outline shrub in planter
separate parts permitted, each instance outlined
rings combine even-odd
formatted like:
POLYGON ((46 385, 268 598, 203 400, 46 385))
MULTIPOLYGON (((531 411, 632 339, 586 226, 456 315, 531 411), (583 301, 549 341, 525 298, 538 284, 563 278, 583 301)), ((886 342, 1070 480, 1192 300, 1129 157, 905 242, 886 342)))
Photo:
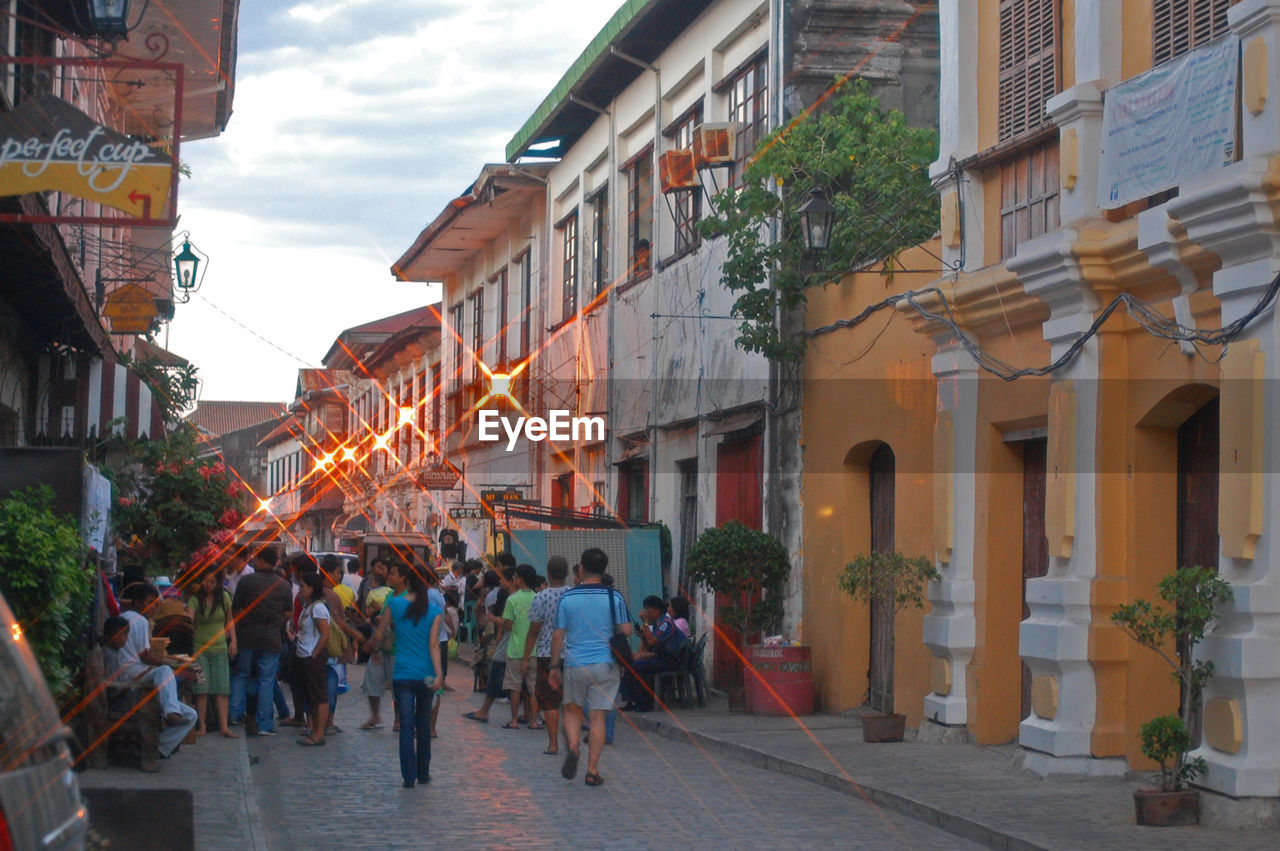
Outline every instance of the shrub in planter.
POLYGON ((1194 647, 1202 640, 1217 606, 1233 598, 1231 587, 1213 568, 1183 567, 1159 582, 1159 593, 1163 606, 1141 599, 1118 607, 1111 620, 1139 643, 1157 653, 1172 668, 1172 676, 1180 685, 1182 696, 1180 716, 1167 715, 1155 718, 1142 727, 1142 753, 1161 765, 1160 789, 1134 792, 1138 823, 1163 825, 1194 824, 1198 822, 1198 792, 1182 788, 1205 770, 1204 759, 1187 760, 1187 754, 1194 746, 1189 730, 1200 706, 1202 688, 1214 672, 1212 662, 1194 660, 1194 647))
MULTIPOLYGON (((773 632, 782 619, 784 586, 790 574, 791 564, 785 547, 774 538, 734 520, 703 532, 691 548, 686 561, 687 576, 691 583, 701 585, 728 598, 728 604, 717 611, 719 623, 739 633, 739 651, 749 635, 773 632)), ((741 696, 742 683, 737 685, 741 696)))
MULTIPOLYGON (((923 556, 908 557, 898 552, 861 554, 847 564, 838 576, 838 586, 856 600, 877 603, 886 611, 895 614, 906 608, 923 608, 927 583, 941 578, 932 561, 923 556)), ((864 716, 864 738, 868 741, 900 741, 905 729, 905 717, 894 713, 891 698, 882 721, 880 716, 864 716)), ((878 660, 886 668, 892 663, 894 652, 893 630, 889 629, 888 640, 882 649, 883 657, 878 660)))

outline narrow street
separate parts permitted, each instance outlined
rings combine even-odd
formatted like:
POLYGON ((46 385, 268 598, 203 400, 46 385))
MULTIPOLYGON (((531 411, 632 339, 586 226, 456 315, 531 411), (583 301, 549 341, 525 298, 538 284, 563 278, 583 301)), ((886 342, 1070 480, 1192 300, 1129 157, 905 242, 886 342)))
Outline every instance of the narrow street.
MULTIPOLYGON (((560 777, 561 757, 542 754, 546 741, 543 731, 503 730, 509 708, 495 704, 489 725, 466 720, 461 714, 479 706, 479 696, 457 691, 446 697, 433 750, 431 785, 408 790, 400 788, 396 738, 388 723, 382 731, 360 732, 367 708, 358 688, 361 668, 352 665, 353 690, 339 700, 338 724, 345 732, 331 737, 323 751, 296 747, 286 735, 248 740, 254 791, 268 848, 322 847, 419 848, 438 843, 466 843, 475 847, 650 847, 670 843, 715 847, 938 847, 972 847, 956 837, 801 780, 742 765, 739 761, 635 730, 620 716, 615 745, 607 748, 600 767, 607 784, 597 790, 584 787, 582 766, 574 783, 560 777)), ((464 667, 454 685, 469 687, 470 675, 464 667)))

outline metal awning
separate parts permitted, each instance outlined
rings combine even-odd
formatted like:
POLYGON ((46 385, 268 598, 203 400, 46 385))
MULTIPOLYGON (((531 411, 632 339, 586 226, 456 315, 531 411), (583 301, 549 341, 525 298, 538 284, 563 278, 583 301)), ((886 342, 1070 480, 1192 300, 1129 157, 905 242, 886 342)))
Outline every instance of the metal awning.
POLYGON ((758 409, 751 410, 737 413, 712 422, 704 436, 713 436, 745 431, 759 427, 763 419, 763 412, 758 409))

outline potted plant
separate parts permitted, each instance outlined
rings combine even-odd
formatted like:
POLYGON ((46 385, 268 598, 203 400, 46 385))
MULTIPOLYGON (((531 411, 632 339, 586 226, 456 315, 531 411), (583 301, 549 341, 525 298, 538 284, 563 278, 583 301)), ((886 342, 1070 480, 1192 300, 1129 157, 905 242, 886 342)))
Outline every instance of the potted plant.
POLYGON ((1202 688, 1214 671, 1212 662, 1194 659, 1194 648, 1202 639, 1217 606, 1232 599, 1232 588, 1213 568, 1185 567, 1162 579, 1157 589, 1164 607, 1142 599, 1120 606, 1111 619, 1138 643, 1155 651, 1170 667, 1181 692, 1181 714, 1156 717, 1142 727, 1142 753, 1161 765, 1160 788, 1133 792, 1138 824, 1162 826, 1198 824, 1198 791, 1183 787, 1206 769, 1203 759, 1187 760, 1187 755, 1194 745, 1190 731, 1199 712, 1202 688))
MULTIPOLYGON (((876 652, 880 653, 879 663, 885 668, 891 668, 894 654, 893 622, 898 612, 906 608, 924 608, 926 583, 941 579, 931 560, 923 556, 908 557, 898 552, 860 554, 846 565, 838 577, 839 587, 856 600, 877 604, 890 615, 887 639, 876 652)), ((892 690, 883 712, 866 714, 862 718, 864 742, 894 742, 902 740, 905 732, 905 716, 894 712, 892 690)))
MULTIPOLYGON (((731 520, 719 527, 704 531, 691 548, 686 560, 688 580, 725 597, 727 604, 718 607, 717 616, 719 624, 736 632, 739 654, 743 651, 749 637, 774 630, 782 619, 784 587, 792 568, 786 549, 779 541, 763 532, 751 529, 739 521, 731 520)), ((740 708, 744 705, 745 690, 743 682, 737 681, 729 688, 730 706, 740 708)))

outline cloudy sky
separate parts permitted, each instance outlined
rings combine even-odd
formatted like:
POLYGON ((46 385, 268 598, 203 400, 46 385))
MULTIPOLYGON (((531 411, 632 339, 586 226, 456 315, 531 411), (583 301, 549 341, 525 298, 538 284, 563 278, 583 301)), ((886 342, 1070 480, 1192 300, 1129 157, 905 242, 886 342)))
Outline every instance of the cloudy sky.
POLYGON ((193 244, 211 257, 202 290, 179 309, 169 331, 168 348, 196 363, 203 381, 202 400, 290 400, 298 368, 318 365, 340 330, 436 300, 439 294, 427 285, 395 282, 388 269, 443 207, 469 185, 485 162, 503 161, 505 145, 616 8, 614 0, 371 0, 315 0, 301 3, 247 2, 241 5, 238 66, 232 118, 223 136, 183 146, 182 157, 194 174, 182 184, 180 228, 191 230, 193 244))

